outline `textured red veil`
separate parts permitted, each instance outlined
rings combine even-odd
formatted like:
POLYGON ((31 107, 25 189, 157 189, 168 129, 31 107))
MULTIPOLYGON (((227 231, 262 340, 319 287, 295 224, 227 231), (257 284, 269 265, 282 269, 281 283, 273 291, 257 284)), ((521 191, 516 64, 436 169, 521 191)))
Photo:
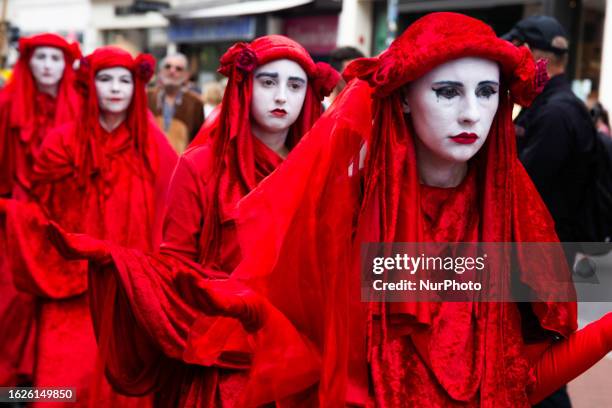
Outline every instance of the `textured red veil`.
POLYGON ((10 193, 13 177, 23 178, 28 176, 11 174, 16 149, 9 147, 18 142, 10 139, 13 135, 12 130, 17 130, 20 143, 29 144, 37 127, 36 116, 37 103, 36 99, 37 91, 35 81, 30 70, 29 64, 32 54, 36 48, 45 46, 58 48, 63 52, 65 60, 65 68, 59 87, 57 96, 54 126, 70 121, 77 116, 79 104, 74 84, 75 77, 73 67, 74 61, 82 56, 77 43, 69 43, 61 37, 54 34, 47 33, 19 39, 19 46, 20 56, 13 69, 11 77, 0 95, 0 105, 9 104, 9 108, 5 111, 0 119, 0 127, 2 134, 0 141, 0 160, 3 164, 0 168, 0 194, 10 193))
MULTIPOLYGON (((433 13, 418 20, 379 57, 354 61, 345 72, 347 79, 355 78, 280 168, 239 204, 240 242, 246 258, 231 278, 244 282, 270 301, 268 321, 255 336, 255 352, 247 401, 254 404, 281 399, 316 384, 310 391, 322 406, 341 406, 347 401, 364 405, 369 398, 368 365, 374 352, 391 356, 394 350, 386 350, 386 340, 411 333, 419 351, 430 355, 427 366, 439 385, 456 402, 480 399, 480 406, 526 406, 526 390, 529 380, 529 368, 520 355, 520 317, 513 303, 469 303, 456 307, 457 317, 477 306, 480 344, 465 350, 456 344, 437 348, 437 340, 452 341, 425 333, 441 304, 421 303, 368 304, 360 302, 359 250, 363 242, 424 242, 426 235, 421 207, 414 141, 401 108, 399 88, 442 63, 469 55, 499 62, 502 80, 499 109, 485 145, 472 161, 477 173, 479 228, 479 242, 536 242, 557 241, 550 216, 517 158, 511 112, 512 102, 528 105, 537 93, 537 69, 529 51, 497 38, 490 27, 475 19, 455 13, 433 13), (368 147, 362 178, 356 176, 360 150, 366 142, 368 147), (301 342, 286 334, 298 331, 301 342), (453 361, 453 370, 443 363, 453 361), (313 349, 322 359, 313 358, 313 349), (297 366, 303 375, 294 375, 297 366)), ((576 329, 576 303, 532 303, 532 309, 542 328, 566 336, 576 329)), ((538 280, 530 279, 519 256, 523 281, 544 296, 549 276, 567 267, 562 259, 542 256, 538 280)), ((469 338, 472 327, 459 327, 445 333, 446 337, 469 338)), ((509 271, 502 268, 490 279, 509 282, 509 271)), ((381 374, 370 367, 372 376, 381 374)))

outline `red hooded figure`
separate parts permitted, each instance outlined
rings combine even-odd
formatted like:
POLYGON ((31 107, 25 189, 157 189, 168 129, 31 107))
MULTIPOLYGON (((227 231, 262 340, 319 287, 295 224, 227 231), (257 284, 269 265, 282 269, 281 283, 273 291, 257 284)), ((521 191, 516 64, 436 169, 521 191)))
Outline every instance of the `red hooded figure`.
POLYGON ((81 120, 56 127, 46 137, 35 159, 32 176, 32 202, 27 204, 11 201, 7 203, 7 226, 10 264, 17 289, 36 295, 39 309, 35 369, 33 382, 35 386, 75 387, 78 406, 133 406, 150 404, 150 399, 137 399, 121 396, 113 392, 105 379, 101 369, 96 370, 98 351, 89 310, 87 262, 66 260, 57 252, 48 239, 47 226, 51 220, 66 229, 141 250, 153 250, 156 240, 154 231, 160 230, 161 213, 168 183, 176 161, 176 155, 147 112, 145 86, 153 74, 154 59, 144 53, 134 58, 128 53, 116 47, 102 47, 79 62, 77 85, 83 99, 81 120))
MULTIPOLYGON (((238 235, 244 259, 228 280, 201 282, 188 275, 177 278, 193 291, 184 298, 227 316, 212 322, 203 315, 194 326, 188 348, 190 361, 201 364, 238 349, 227 317, 238 317, 248 332, 251 369, 242 402, 250 407, 274 401, 290 405, 341 406, 529 407, 594 363, 612 348, 612 314, 578 333, 573 286, 561 285, 566 302, 553 301, 528 303, 482 302, 475 298, 460 302, 362 302, 361 297, 360 255, 363 243, 484 242, 558 242, 552 219, 517 157, 511 113, 513 103, 529 104, 539 89, 538 69, 528 50, 497 38, 492 28, 478 20, 456 13, 434 13, 417 20, 381 56, 353 61, 344 74, 351 82, 282 165, 239 203, 237 213, 238 235), (495 100, 484 134, 451 132, 442 139, 465 171, 447 173, 455 183, 435 186, 424 169, 437 171, 448 163, 422 161, 438 148, 426 146, 417 115, 431 115, 413 104, 408 116, 406 102, 412 85, 441 67, 457 67, 466 60, 495 72, 494 79, 478 78, 470 89, 478 72, 468 73, 469 83, 448 79, 422 89, 436 112, 447 106, 460 108, 425 124, 441 127, 446 117, 457 112, 458 124, 467 129, 486 119, 475 114, 495 100), (531 322, 540 338, 532 344, 523 337, 521 321, 531 322), (467 150, 471 158, 460 159, 467 150), (477 137, 482 145, 475 151, 477 137), (552 345, 554 338, 566 338, 552 345)), ((543 253, 536 268, 519 253, 514 261, 519 275, 512 275, 507 262, 500 262, 484 275, 489 282, 509 286, 511 278, 518 279, 539 298, 545 298, 558 274, 569 273, 564 257, 543 253)))
MULTIPOLYGON (((81 56, 78 44, 68 42, 58 35, 46 33, 20 39, 19 44, 20 55, 8 82, 0 94, 0 197, 10 197, 27 201, 34 159, 49 129, 74 119, 79 111, 79 101, 74 85, 73 62, 81 56)), ((34 317, 35 312, 33 298, 25 293, 18 294, 12 282, 11 273, 5 261, 5 216, 0 215, 0 334, 0 385, 4 386, 31 380, 33 359, 34 317)))
POLYGON ((207 329, 205 315, 183 300, 183 296, 190 296, 174 283, 176 274, 185 273, 200 281, 228 278, 242 257, 236 235, 235 212, 239 200, 276 169, 286 153, 293 148, 319 117, 322 109, 321 101, 334 87, 340 75, 326 64, 314 62, 303 46, 283 36, 273 35, 232 46, 221 58, 219 72, 229 78, 219 114, 204 126, 190 147, 180 158, 173 176, 167 200, 160 252, 146 256, 140 251, 117 246, 108 247, 99 241, 93 254, 83 237, 59 232, 57 245, 66 252, 97 260, 90 273, 92 293, 92 313, 108 378, 115 388, 126 394, 139 395, 154 391, 158 406, 196 406, 200 407, 237 406, 246 381, 249 362, 248 345, 244 331, 232 334, 237 322, 231 318, 215 327, 223 335, 213 340, 224 343, 231 336, 227 352, 213 357, 210 361, 195 364, 184 355, 188 339, 207 329), (197 316, 203 316, 196 329, 192 328, 197 316), (229 323, 228 330, 221 326, 229 323))

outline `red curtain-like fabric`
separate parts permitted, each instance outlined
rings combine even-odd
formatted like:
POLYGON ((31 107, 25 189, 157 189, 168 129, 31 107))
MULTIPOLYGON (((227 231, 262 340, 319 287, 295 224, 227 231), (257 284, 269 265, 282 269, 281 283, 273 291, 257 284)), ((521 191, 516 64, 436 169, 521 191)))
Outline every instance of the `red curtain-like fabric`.
MULTIPOLYGON (((19 43, 20 56, 13 69, 11 77, 0 93, 0 196, 11 197, 21 200, 27 200, 30 187, 33 162, 49 129, 72 120, 78 115, 80 103, 74 87, 74 71, 71 64, 80 56, 78 44, 70 44, 56 34, 41 34, 21 39, 19 43), (29 66, 30 59, 35 49, 42 46, 48 46, 60 49, 64 53, 65 67, 56 97, 38 91, 29 66)), ((6 235, 4 214, 0 216, 0 385, 7 386, 30 381, 34 362, 34 349, 36 308, 33 297, 28 294, 18 292, 14 286, 6 258, 6 235)))

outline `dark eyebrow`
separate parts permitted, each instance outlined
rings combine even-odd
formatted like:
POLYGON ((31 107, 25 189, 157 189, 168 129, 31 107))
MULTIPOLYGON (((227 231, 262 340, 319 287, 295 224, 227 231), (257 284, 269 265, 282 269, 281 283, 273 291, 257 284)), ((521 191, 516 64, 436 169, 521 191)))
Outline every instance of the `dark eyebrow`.
POLYGON ((464 86, 463 83, 455 81, 437 81, 439 82, 435 82, 431 85, 436 86, 451 86, 462 87, 464 86))
POLYGON ((481 81, 483 82, 479 82, 478 86, 488 85, 493 86, 499 86, 499 83, 495 81, 481 81))
POLYGON ((278 78, 278 73, 263 72, 256 74, 255 78, 259 78, 265 76, 273 78, 278 78))
POLYGON ((299 82, 303 84, 307 83, 306 82, 303 78, 299 77, 289 77, 289 81, 295 81, 299 82))

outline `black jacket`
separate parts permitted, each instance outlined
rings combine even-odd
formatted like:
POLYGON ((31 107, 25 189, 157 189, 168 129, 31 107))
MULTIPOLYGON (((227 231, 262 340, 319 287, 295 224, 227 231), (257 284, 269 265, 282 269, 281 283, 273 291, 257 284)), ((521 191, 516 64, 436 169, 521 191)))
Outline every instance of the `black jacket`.
POLYGON ((518 140, 519 157, 555 220, 557 233, 561 241, 581 241, 576 226, 579 211, 589 177, 592 177, 591 162, 596 131, 586 107, 573 93, 564 76, 560 74, 550 79, 542 92, 528 109, 522 111, 516 120, 518 140))

